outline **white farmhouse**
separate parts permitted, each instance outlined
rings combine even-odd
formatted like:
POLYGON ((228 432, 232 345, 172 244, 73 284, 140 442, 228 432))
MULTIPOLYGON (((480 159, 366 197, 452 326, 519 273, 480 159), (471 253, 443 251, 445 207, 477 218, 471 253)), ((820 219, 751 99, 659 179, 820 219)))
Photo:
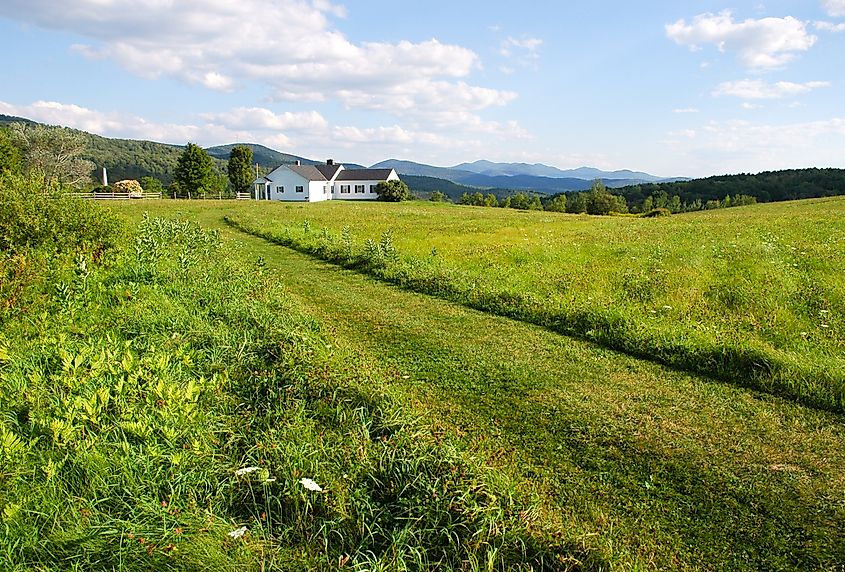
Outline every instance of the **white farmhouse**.
POLYGON ((394 169, 347 169, 330 159, 325 164, 313 165, 301 165, 299 161, 292 165, 283 165, 275 169, 265 177, 261 177, 254 182, 255 200, 299 201, 314 202, 329 200, 373 200, 377 198, 375 188, 380 182, 400 179, 394 169))

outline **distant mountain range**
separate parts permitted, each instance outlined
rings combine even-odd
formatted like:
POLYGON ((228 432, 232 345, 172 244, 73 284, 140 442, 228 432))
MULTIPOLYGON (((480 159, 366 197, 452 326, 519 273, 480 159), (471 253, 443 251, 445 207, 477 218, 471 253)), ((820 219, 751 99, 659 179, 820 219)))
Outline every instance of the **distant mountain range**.
MULTIPOLYGON (((299 160, 304 165, 311 165, 322 164, 326 161, 315 160, 274 150, 259 144, 249 143, 234 143, 206 148, 206 151, 213 157, 227 162, 232 149, 236 146, 246 146, 253 150, 253 162, 258 163, 261 168, 265 170, 271 170, 283 164, 292 164, 299 160)), ((361 165, 350 163, 341 163, 348 168, 362 168, 361 165)))
MULTIPOLYGON (((608 187, 615 188, 646 183, 659 183, 688 180, 679 178, 662 178, 646 173, 631 171, 604 171, 587 167, 565 170, 541 164, 511 163, 496 163, 482 160, 449 167, 438 167, 409 161, 389 160, 374 164, 371 168, 393 168, 406 179, 413 190, 424 193, 439 190, 452 196, 460 192, 489 191, 501 196, 520 190, 549 194, 589 189, 595 179, 601 178, 608 187)), ((83 155, 98 167, 92 176, 98 180, 103 167, 107 167, 111 182, 126 178, 138 179, 144 176, 156 177, 168 185, 183 146, 146 141, 107 138, 82 131, 86 139, 87 152, 83 155)), ((234 143, 205 149, 214 159, 218 169, 223 173, 232 148, 237 145, 246 145, 252 149, 254 160, 265 173, 283 164, 291 164, 298 160, 307 166, 325 162, 274 150, 259 144, 247 143, 234 143)), ((28 119, 0 114, 0 126, 15 122, 36 123, 28 119)), ((361 165, 337 161, 348 167, 361 169, 361 165)))
POLYGON ((564 170, 541 164, 509 163, 495 163, 488 161, 477 161, 473 163, 464 163, 451 167, 439 167, 407 161, 395 160, 387 160, 372 166, 374 168, 394 168, 400 175, 438 178, 462 185, 487 189, 527 190, 549 194, 589 189, 595 179, 602 179, 607 187, 616 188, 639 184, 668 182, 689 180, 685 178, 662 178, 646 173, 627 170, 615 171, 605 171, 588 167, 568 170, 564 170))

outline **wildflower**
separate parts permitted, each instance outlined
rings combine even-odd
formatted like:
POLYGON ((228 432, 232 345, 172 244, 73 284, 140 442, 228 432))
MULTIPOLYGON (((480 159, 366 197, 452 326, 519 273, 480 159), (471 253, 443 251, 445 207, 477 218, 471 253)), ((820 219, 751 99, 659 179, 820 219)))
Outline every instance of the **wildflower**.
POLYGON ((264 484, 269 484, 275 482, 276 482, 276 478, 272 478, 272 477, 264 480, 264 484))
POLYGON ((663 308, 661 309, 666 310, 671 310, 672 308, 672 307, 668 305, 665 305, 661 307, 663 308))
POLYGON ((236 470, 235 473, 236 476, 242 476, 260 470, 260 467, 254 466, 250 466, 252 467, 247 467, 236 470))
POLYGON ((318 492, 322 492, 324 490, 315 481, 309 478, 302 478, 299 482, 305 488, 310 491, 318 492))
POLYGON ((829 325, 824 323, 820 324, 821 328, 828 329, 829 327, 829 325))
POLYGON ((228 533, 228 536, 235 539, 242 537, 247 531, 248 530, 246 526, 243 526, 239 528, 232 531, 228 533))

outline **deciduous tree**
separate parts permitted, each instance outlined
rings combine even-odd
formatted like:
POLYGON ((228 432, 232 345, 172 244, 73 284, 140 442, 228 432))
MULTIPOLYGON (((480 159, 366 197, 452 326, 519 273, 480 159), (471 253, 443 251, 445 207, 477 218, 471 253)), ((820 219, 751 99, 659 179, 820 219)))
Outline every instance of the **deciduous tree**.
POLYGON ((20 150, 17 146, 13 144, 11 136, 8 129, 4 128, 0 130, 0 172, 16 173, 20 171, 22 162, 22 158, 20 150))
POLYGON ((381 181, 376 187, 375 191, 380 201, 397 202, 407 200, 411 198, 410 190, 406 183, 400 180, 392 180, 390 181, 381 181))
POLYGON ((13 123, 11 127, 12 141, 22 150, 25 166, 29 171, 43 174, 45 181, 54 182, 77 186, 90 182, 92 173, 95 167, 93 163, 81 157, 86 148, 85 139, 81 132, 61 127, 49 127, 42 125, 26 125, 22 123, 13 123))

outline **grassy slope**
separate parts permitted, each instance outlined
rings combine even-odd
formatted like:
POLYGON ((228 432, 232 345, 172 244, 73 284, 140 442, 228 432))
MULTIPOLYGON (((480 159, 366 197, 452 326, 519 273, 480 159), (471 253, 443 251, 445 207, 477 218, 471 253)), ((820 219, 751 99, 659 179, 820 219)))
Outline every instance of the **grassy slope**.
MULTIPOLYGON (((702 378, 675 372, 531 326, 465 309, 425 296, 410 294, 245 236, 237 240, 251 255, 260 255, 280 271, 277 284, 366 360, 389 365, 395 372, 394 390, 428 413, 428 418, 456 432, 495 463, 519 473, 525 486, 542 492, 546 504, 540 521, 562 521, 575 539, 625 570, 634 567, 668 569, 770 569, 825 568, 845 560, 842 540, 845 536, 843 418, 702 378)), ((183 203, 176 207, 212 225, 219 212, 183 203)), ((157 208, 172 209, 176 204, 158 203, 157 208)), ((229 204, 228 211, 245 207, 229 204)))
POLYGON ((340 231, 348 226, 354 263, 365 238, 377 240, 388 229, 401 259, 374 271, 412 288, 444 295, 472 306, 539 323, 565 333, 576 334, 626 352, 791 397, 816 406, 841 412, 845 406, 845 287, 845 199, 822 199, 689 214, 668 219, 596 218, 443 205, 416 204, 394 207, 378 204, 243 205, 233 210, 235 220, 246 228, 307 250, 342 251, 340 231), (331 231, 323 240, 320 229, 325 227, 331 231), (313 233, 303 232, 305 220, 313 233))
POLYGON ((110 219, 90 203, 43 198, 37 185, 17 197, 10 190, 24 185, 3 179, 1 234, 5 238, 0 267, 0 570, 334 570, 340 561, 355 569, 528 569, 555 569, 579 551, 572 545, 526 530, 536 509, 513 490, 510 481, 466 455, 452 438, 433 435, 384 390, 383 374, 337 344, 274 285, 275 277, 248 252, 243 260, 237 248, 221 248, 216 236, 179 221, 146 220, 113 250, 110 219), (298 479, 312 476, 325 490, 309 492, 298 479), (25 244, 16 233, 31 223, 26 235, 41 240, 25 244), (50 216, 38 216, 38 209, 15 209, 25 205, 42 207, 50 216), (243 526, 246 534, 234 539, 228 533, 243 526))

